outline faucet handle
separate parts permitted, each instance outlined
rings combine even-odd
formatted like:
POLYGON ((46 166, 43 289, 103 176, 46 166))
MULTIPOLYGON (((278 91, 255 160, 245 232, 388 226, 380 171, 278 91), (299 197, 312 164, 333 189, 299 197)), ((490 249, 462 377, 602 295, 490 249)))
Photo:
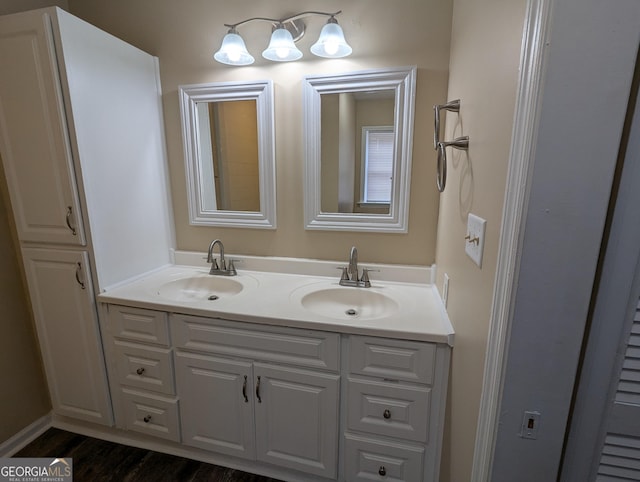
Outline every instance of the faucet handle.
POLYGON ((338 269, 342 270, 340 281, 349 281, 348 268, 344 266, 340 267, 336 267, 336 269, 338 269))
POLYGON ((228 265, 228 270, 231 276, 237 275, 237 272, 234 264, 237 260, 230 259, 228 265))
POLYGON ((381 270, 375 269, 363 268, 362 272, 362 276, 360 280, 364 285, 365 287, 369 287, 371 286, 369 277, 369 273, 372 272, 378 272, 381 270))

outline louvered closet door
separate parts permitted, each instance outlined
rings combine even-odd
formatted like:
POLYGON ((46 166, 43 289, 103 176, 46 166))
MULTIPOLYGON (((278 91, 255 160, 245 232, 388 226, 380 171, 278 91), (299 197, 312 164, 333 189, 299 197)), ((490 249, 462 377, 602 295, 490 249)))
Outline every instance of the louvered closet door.
POLYGON ((624 356, 611 411, 608 418, 603 450, 600 459, 596 480, 604 482, 615 481, 640 481, 640 300, 639 298, 635 311, 632 315, 633 319, 627 337, 627 341, 624 356))

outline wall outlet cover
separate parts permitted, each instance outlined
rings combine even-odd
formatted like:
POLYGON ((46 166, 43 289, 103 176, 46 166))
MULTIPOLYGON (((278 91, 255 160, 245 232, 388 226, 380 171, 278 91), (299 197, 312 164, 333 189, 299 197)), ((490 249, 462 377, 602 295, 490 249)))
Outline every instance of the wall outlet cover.
POLYGON ((471 213, 468 214, 467 231, 467 235, 465 239, 465 253, 480 267, 482 266, 482 262, 486 227, 486 220, 483 219, 471 213))

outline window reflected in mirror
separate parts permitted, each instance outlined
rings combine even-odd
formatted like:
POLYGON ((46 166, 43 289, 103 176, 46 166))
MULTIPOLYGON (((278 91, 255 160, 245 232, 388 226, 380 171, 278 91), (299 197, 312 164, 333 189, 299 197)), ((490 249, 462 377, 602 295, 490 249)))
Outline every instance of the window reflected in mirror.
POLYGON ((393 89, 373 92, 350 92, 325 94, 321 94, 321 211, 329 213, 368 213, 389 214, 392 193, 394 132, 394 112, 395 98, 393 89))
POLYGON ((395 68, 359 71, 328 75, 307 75, 303 81, 305 168, 305 229, 387 232, 407 232, 412 152, 416 67, 395 68))

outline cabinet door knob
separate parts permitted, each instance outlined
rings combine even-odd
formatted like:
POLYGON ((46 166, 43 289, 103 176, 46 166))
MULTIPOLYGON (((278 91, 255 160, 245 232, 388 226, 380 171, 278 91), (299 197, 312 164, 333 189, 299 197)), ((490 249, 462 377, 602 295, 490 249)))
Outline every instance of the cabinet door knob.
POLYGON ((143 367, 141 367, 137 369, 136 372, 138 375, 142 375, 145 371, 145 368, 143 367))
POLYGON ((385 409, 383 413, 383 417, 386 419, 390 419, 391 417, 391 413, 389 409, 385 409))
POLYGON ((384 466, 380 466, 379 470, 378 472, 380 476, 385 476, 386 474, 386 468, 384 466))
POLYGON ((143 420, 145 423, 149 423, 150 422, 152 417, 150 416, 152 415, 146 415, 143 419, 143 420))

